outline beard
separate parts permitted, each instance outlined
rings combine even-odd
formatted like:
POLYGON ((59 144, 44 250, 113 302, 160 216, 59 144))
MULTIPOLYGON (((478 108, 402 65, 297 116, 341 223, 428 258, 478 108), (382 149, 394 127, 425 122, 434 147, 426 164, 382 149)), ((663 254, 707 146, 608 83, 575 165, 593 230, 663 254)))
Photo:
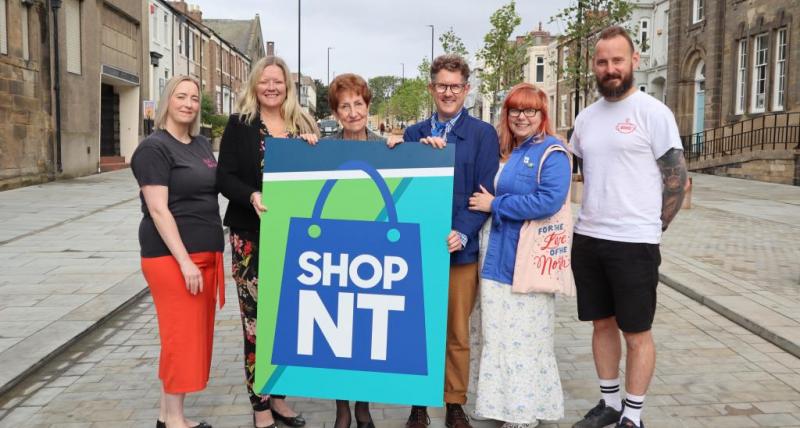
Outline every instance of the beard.
POLYGON ((598 76, 596 76, 596 80, 598 91, 604 98, 618 98, 630 90, 633 85, 633 70, 632 69, 626 74, 606 74, 602 79, 598 76), (614 86, 610 83, 610 79, 620 79, 620 83, 616 86, 614 86))

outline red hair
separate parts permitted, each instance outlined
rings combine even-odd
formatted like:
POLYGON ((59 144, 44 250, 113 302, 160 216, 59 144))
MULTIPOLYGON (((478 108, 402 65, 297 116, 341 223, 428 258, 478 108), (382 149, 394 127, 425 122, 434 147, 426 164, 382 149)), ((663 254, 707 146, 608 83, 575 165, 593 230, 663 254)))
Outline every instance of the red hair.
POLYGON ((507 160, 514 148, 518 145, 510 128, 508 118, 508 111, 513 108, 522 110, 530 108, 539 110, 541 120, 539 128, 535 133, 541 137, 548 136, 556 136, 550 120, 547 96, 544 91, 529 83, 520 83, 511 88, 502 105, 502 113, 498 127, 498 131, 501 159, 507 160))

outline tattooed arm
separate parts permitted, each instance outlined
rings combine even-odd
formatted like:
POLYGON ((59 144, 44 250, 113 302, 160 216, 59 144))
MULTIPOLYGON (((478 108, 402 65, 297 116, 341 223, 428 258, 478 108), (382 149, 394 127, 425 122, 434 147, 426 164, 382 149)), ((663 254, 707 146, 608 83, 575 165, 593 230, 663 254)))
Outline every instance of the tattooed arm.
POLYGON ((675 217, 680 209, 688 186, 687 168, 683 155, 683 150, 672 148, 660 158, 657 161, 663 180, 662 209, 661 219, 662 221, 662 231, 666 230, 670 223, 675 217))

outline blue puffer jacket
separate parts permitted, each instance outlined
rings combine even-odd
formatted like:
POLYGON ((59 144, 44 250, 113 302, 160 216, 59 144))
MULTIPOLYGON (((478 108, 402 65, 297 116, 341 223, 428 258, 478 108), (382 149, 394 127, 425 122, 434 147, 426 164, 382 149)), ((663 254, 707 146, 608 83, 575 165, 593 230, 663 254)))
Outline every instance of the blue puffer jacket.
POLYGON ((534 143, 531 139, 514 149, 499 177, 496 188, 496 196, 492 203, 491 231, 481 276, 505 284, 512 284, 517 248, 521 227, 526 220, 541 219, 549 217, 558 212, 567 196, 571 179, 571 169, 567 154, 559 151, 550 153, 542 166, 541 183, 536 183, 540 159, 549 145, 563 145, 557 138, 548 135, 544 140, 534 143))

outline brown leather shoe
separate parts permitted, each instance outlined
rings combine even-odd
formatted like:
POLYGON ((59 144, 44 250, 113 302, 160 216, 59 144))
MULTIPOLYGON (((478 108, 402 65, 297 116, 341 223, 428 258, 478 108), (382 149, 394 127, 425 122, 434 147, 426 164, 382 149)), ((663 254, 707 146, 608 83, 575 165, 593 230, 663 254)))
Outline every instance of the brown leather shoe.
POLYGON ((472 428, 469 422, 469 418, 465 413, 461 405, 459 404, 451 404, 447 403, 446 406, 445 427, 450 428, 472 428))
POLYGON ((426 428, 430 423, 430 419, 428 415, 426 407, 417 406, 413 406, 410 414, 408 419, 406 423, 406 428, 426 428))

